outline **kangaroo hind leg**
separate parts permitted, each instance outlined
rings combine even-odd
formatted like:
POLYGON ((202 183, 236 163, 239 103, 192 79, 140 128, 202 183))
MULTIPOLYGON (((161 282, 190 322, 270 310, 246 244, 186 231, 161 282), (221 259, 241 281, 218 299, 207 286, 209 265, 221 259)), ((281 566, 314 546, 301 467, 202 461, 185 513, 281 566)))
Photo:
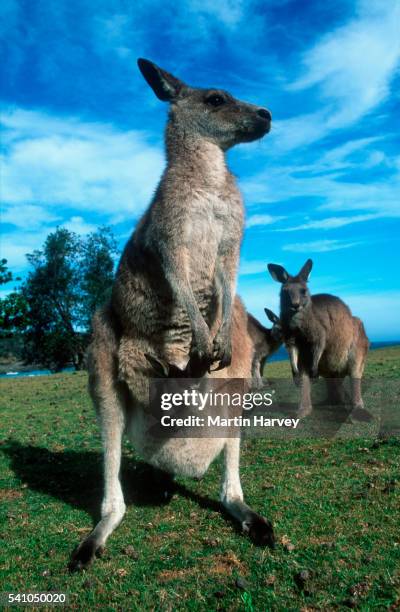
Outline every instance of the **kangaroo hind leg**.
POLYGON ((275 539, 272 524, 266 519, 254 511, 244 502, 239 473, 240 438, 228 438, 225 447, 225 471, 221 493, 221 501, 226 511, 241 524, 242 529, 256 545, 274 547, 275 539))
POLYGON ((83 540, 73 553, 69 565, 69 570, 79 570, 91 563, 95 556, 100 554, 105 545, 107 539, 121 521, 126 511, 119 475, 121 460, 121 449, 122 437, 125 427, 125 414, 126 391, 122 383, 117 380, 116 355, 112 330, 105 319, 94 320, 94 341, 89 352, 89 388, 97 414, 102 436, 104 460, 104 495, 101 510, 101 519, 90 534, 83 540))
POLYGON ((121 444, 125 421, 123 407, 117 390, 109 389, 107 395, 98 399, 98 413, 102 431, 104 459, 104 495, 101 510, 101 519, 90 534, 83 540, 74 552, 69 566, 71 570, 79 570, 90 564, 96 555, 100 555, 108 538, 121 521, 125 513, 126 507, 124 501, 119 475, 121 460, 121 444))

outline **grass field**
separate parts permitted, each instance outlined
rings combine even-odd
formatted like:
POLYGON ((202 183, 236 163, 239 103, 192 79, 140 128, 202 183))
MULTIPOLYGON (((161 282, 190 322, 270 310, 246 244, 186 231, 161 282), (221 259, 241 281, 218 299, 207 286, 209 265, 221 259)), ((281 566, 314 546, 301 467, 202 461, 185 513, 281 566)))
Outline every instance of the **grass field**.
MULTIPOLYGON (((167 503, 155 499, 150 470, 139 461, 129 444, 124 444, 123 483, 129 505, 125 520, 109 540, 105 555, 87 571, 70 575, 67 570, 68 555, 98 517, 102 488, 100 437, 86 390, 85 373, 1 381, 0 434, 0 591, 68 591, 71 609, 136 610, 333 610, 351 608, 362 610, 400 610, 400 439, 395 437, 295 440, 250 439, 244 442, 241 460, 242 483, 248 503, 274 522, 278 543, 274 550, 257 548, 217 511, 221 466, 218 460, 200 483, 179 479, 177 490, 167 503)), ((400 347, 374 351, 370 354, 366 376, 374 381, 383 381, 383 397, 397 408, 400 383, 400 347)), ((270 364, 266 372, 272 377, 288 376, 288 362, 270 364)))

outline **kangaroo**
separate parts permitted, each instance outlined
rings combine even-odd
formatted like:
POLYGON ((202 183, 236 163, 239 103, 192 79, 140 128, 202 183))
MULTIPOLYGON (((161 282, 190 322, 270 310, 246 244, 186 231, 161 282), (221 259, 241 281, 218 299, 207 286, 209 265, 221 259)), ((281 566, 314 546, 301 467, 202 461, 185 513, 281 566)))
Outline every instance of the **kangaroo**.
POLYGON ((358 318, 353 316, 348 306, 340 298, 327 294, 311 295, 307 284, 313 263, 309 258, 296 276, 291 276, 282 266, 275 264, 268 264, 268 269, 273 279, 282 284, 280 296, 280 316, 284 340, 289 353, 292 371, 295 381, 300 383, 301 393, 299 408, 299 416, 308 416, 312 411, 310 379, 321 376, 327 379, 335 379, 339 386, 338 393, 341 387, 341 381, 346 375, 350 376, 352 389, 352 403, 355 410, 364 408, 361 392, 361 384, 369 343, 362 321, 358 318))
POLYGON ((141 456, 151 464, 173 474, 201 477, 215 457, 223 450, 225 454, 225 476, 221 498, 226 510, 238 520, 253 540, 263 544, 273 544, 273 530, 270 522, 255 513, 244 503, 239 476, 240 439, 229 437, 227 431, 221 431, 221 438, 153 439, 149 432, 148 408, 150 379, 158 375, 159 367, 193 376, 225 377, 227 366, 235 378, 250 378, 253 350, 247 332, 245 311, 239 307, 233 312, 237 266, 243 227, 243 203, 233 177, 225 164, 225 151, 235 144, 259 139, 270 130, 271 114, 266 109, 236 100, 223 90, 192 88, 151 62, 141 59, 138 63, 144 77, 159 99, 171 103, 166 133, 167 165, 150 207, 139 222, 122 255, 113 287, 111 301, 94 316, 93 337, 88 353, 89 389, 101 426, 104 451, 104 474, 105 490, 101 510, 101 520, 73 554, 69 569, 80 569, 92 561, 124 516, 125 505, 119 477, 122 435, 126 433, 141 456), (232 352, 232 344, 240 326, 240 339, 246 338, 234 359, 232 352), (207 373, 216 362, 217 372, 207 373), (231 332, 234 320, 237 332, 231 332))
MULTIPOLYGON (((149 433, 151 421, 146 422, 149 397, 149 377, 180 379, 189 374, 155 355, 147 353, 142 356, 149 370, 137 379, 137 398, 134 398, 125 382, 118 378, 118 362, 122 331, 110 303, 95 313, 93 320, 93 339, 88 352, 89 388, 102 428, 104 450, 105 494, 102 506, 102 518, 93 530, 73 552, 69 566, 71 571, 82 569, 90 564, 96 555, 100 555, 109 536, 121 521, 125 513, 125 505, 119 477, 122 432, 126 433, 140 455, 153 466, 173 475, 184 475, 198 478, 202 477, 214 459, 224 450, 224 474, 221 492, 221 501, 227 512, 241 524, 243 531, 258 545, 274 546, 274 534, 271 522, 255 512, 244 502, 239 472, 240 439, 229 427, 218 430, 221 437, 153 439, 149 433)), ((240 298, 235 297, 232 321, 232 363, 222 370, 217 369, 206 375, 210 379, 245 379, 250 385, 243 384, 243 389, 250 388, 255 354, 263 363, 265 359, 261 350, 263 327, 256 319, 247 313, 240 298)), ((266 330, 265 349, 268 355, 271 351, 270 336, 271 330, 266 330)))
POLYGON ((265 364, 269 356, 278 350, 283 342, 283 336, 281 324, 279 317, 266 307, 264 310, 268 318, 273 324, 271 329, 266 328, 253 316, 249 312, 247 315, 247 330, 252 340, 253 348, 252 375, 253 383, 254 387, 260 387, 262 383, 262 377, 265 364))
MULTIPOLYGON (((125 247, 117 272, 112 295, 112 307, 118 317, 126 338, 131 338, 139 354, 143 347, 163 360, 184 370, 189 360, 199 377, 216 361, 221 369, 229 364, 231 357, 231 317, 240 247, 243 230, 243 202, 234 178, 226 166, 225 151, 237 144, 259 139, 270 130, 271 114, 267 109, 236 100, 228 92, 217 89, 197 89, 189 86, 148 60, 140 59, 138 65, 145 79, 159 99, 170 103, 166 135, 167 165, 150 206, 125 247), (221 325, 212 338, 210 333, 220 304, 222 309, 221 325)), ((134 366, 120 361, 120 374, 128 382, 135 377, 134 366)))

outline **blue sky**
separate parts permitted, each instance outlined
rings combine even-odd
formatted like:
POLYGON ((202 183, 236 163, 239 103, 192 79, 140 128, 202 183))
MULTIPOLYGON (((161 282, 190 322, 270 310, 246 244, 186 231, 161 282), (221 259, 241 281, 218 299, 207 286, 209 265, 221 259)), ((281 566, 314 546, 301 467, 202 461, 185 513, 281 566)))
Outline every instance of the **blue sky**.
POLYGON ((310 290, 335 293, 347 301, 355 314, 364 318, 371 340, 400 339, 399 239, 400 229, 399 73, 400 55, 400 1, 340 0, 329 1, 271 0, 177 0, 173 2, 128 2, 121 0, 3 0, 1 4, 2 63, 2 254, 16 273, 27 272, 25 254, 41 246, 48 232, 61 225, 83 234, 102 224, 111 225, 122 246, 153 194, 164 164, 163 131, 167 109, 147 87, 136 66, 137 56, 150 58, 192 85, 224 87, 236 97, 268 107, 273 113, 273 130, 263 141, 237 147, 227 155, 245 196, 247 220, 238 287, 249 309, 264 321, 263 306, 277 310, 279 286, 266 273, 267 262, 281 263, 295 273, 309 256, 315 261, 310 290))

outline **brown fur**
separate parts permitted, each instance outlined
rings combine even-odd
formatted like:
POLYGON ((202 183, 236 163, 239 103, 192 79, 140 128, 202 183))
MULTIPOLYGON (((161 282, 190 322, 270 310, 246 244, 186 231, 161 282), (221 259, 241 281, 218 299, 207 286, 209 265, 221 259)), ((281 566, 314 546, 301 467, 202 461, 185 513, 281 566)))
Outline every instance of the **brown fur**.
MULTIPOLYGON (((101 423, 105 457, 105 495, 102 505, 102 518, 95 528, 80 544, 73 553, 69 565, 71 571, 85 568, 103 549, 107 538, 123 518, 125 507, 119 476, 122 434, 125 430, 134 443, 139 453, 154 466, 171 472, 201 477, 215 458, 224 450, 225 472, 221 494, 221 500, 227 510, 242 526, 243 531, 257 544, 274 546, 274 535, 271 523, 256 513, 244 502, 239 477, 239 460, 240 438, 232 436, 232 431, 221 431, 227 438, 213 438, 152 439, 146 421, 146 409, 148 405, 150 377, 156 375, 145 353, 140 354, 137 346, 131 342, 120 345, 124 338, 111 305, 107 304, 95 314, 93 321, 93 339, 88 352, 89 376, 89 389, 101 423), (119 359, 122 354, 128 363, 131 358, 141 364, 142 370, 135 382, 135 402, 126 383, 118 379, 119 359)), ((233 351, 231 364, 227 368, 209 374, 209 378, 251 378, 255 353, 254 337, 260 348, 262 327, 253 317, 249 318, 240 299, 236 297, 233 315, 232 340, 233 351)))
MULTIPOLYGON (((143 346, 141 351, 139 346, 130 339, 122 335, 118 320, 113 312, 111 304, 106 304, 103 308, 98 310, 94 316, 92 325, 93 331, 92 342, 88 350, 89 387, 96 407, 98 404, 97 395, 102 385, 106 387, 115 385, 124 388, 123 382, 133 376, 133 372, 129 374, 129 364, 135 363, 135 373, 141 364, 141 377, 135 379, 135 388, 140 378, 143 378, 143 387, 140 393, 141 402, 147 402, 148 385, 145 380, 155 376, 155 372, 146 356, 148 348, 143 346), (126 372, 122 379, 119 375, 122 368, 126 372)), ((223 369, 211 372, 208 376, 212 378, 228 378, 257 379, 262 373, 263 366, 270 355, 277 350, 282 343, 281 330, 267 329, 254 316, 247 312, 239 296, 235 296, 232 320, 232 359, 230 365, 223 369)))
POLYGON ((255 317, 248 313, 247 318, 247 330, 252 342, 253 348, 252 371, 252 378, 256 384, 261 382, 265 363, 270 355, 277 351, 282 344, 283 339, 280 322, 275 321, 273 327, 269 329, 263 326, 255 317))
MULTIPOLYGON (((226 92, 191 88, 150 62, 141 59, 140 67, 146 79, 160 98, 171 103, 166 135, 167 166, 151 204, 126 246, 118 268, 112 296, 112 306, 120 322, 124 335, 138 345, 147 345, 147 351, 176 366, 185 368, 191 355, 202 368, 196 373, 203 374, 212 363, 220 362, 221 367, 228 365, 231 357, 231 317, 240 247, 243 229, 243 204, 235 179, 226 166, 224 151, 235 144, 259 138, 269 130, 270 114, 264 109, 236 100, 226 92), (226 103, 215 107, 208 102, 218 94, 226 103), (222 314, 219 329, 214 325, 220 306, 222 314)), ((126 376, 123 364, 119 376, 126 376)), ((133 372, 137 364, 133 362, 129 365, 133 372)))
POLYGON ((302 386, 302 395, 300 405, 300 413, 304 415, 309 414, 312 408, 311 403, 309 379, 321 376, 328 379, 341 379, 348 375, 352 379, 353 401, 354 408, 363 408, 360 385, 369 346, 369 342, 361 320, 353 316, 349 308, 340 298, 327 294, 310 295, 307 284, 312 265, 309 259, 297 276, 290 276, 283 267, 270 263, 268 267, 274 279, 282 283, 281 296, 281 310, 280 315, 285 343, 289 352, 293 374, 302 386))
POLYGON ((205 375, 213 363, 221 369, 211 377, 250 378, 253 356, 252 339, 248 336, 246 314, 241 304, 233 310, 238 260, 243 228, 243 203, 234 178, 225 164, 225 151, 236 143, 253 141, 269 131, 271 116, 267 110, 236 100, 225 91, 193 89, 147 60, 139 60, 139 69, 158 97, 171 103, 166 135, 167 166, 151 204, 125 247, 117 272, 110 303, 95 315, 93 325, 93 341, 89 350, 89 387, 100 421, 103 441, 105 491, 99 523, 73 554, 70 569, 78 569, 90 562, 122 519, 126 510, 119 476, 122 435, 126 432, 140 455, 153 465, 174 474, 201 476, 219 453, 224 451, 226 469, 220 498, 226 509, 252 538, 263 544, 273 543, 273 527, 244 503, 239 474, 240 438, 229 438, 229 432, 221 430, 221 438, 177 438, 172 435, 161 440, 151 435, 154 419, 148 414, 149 380, 154 374, 154 361, 198 375, 205 375), (241 349, 232 357, 232 342, 241 349))

